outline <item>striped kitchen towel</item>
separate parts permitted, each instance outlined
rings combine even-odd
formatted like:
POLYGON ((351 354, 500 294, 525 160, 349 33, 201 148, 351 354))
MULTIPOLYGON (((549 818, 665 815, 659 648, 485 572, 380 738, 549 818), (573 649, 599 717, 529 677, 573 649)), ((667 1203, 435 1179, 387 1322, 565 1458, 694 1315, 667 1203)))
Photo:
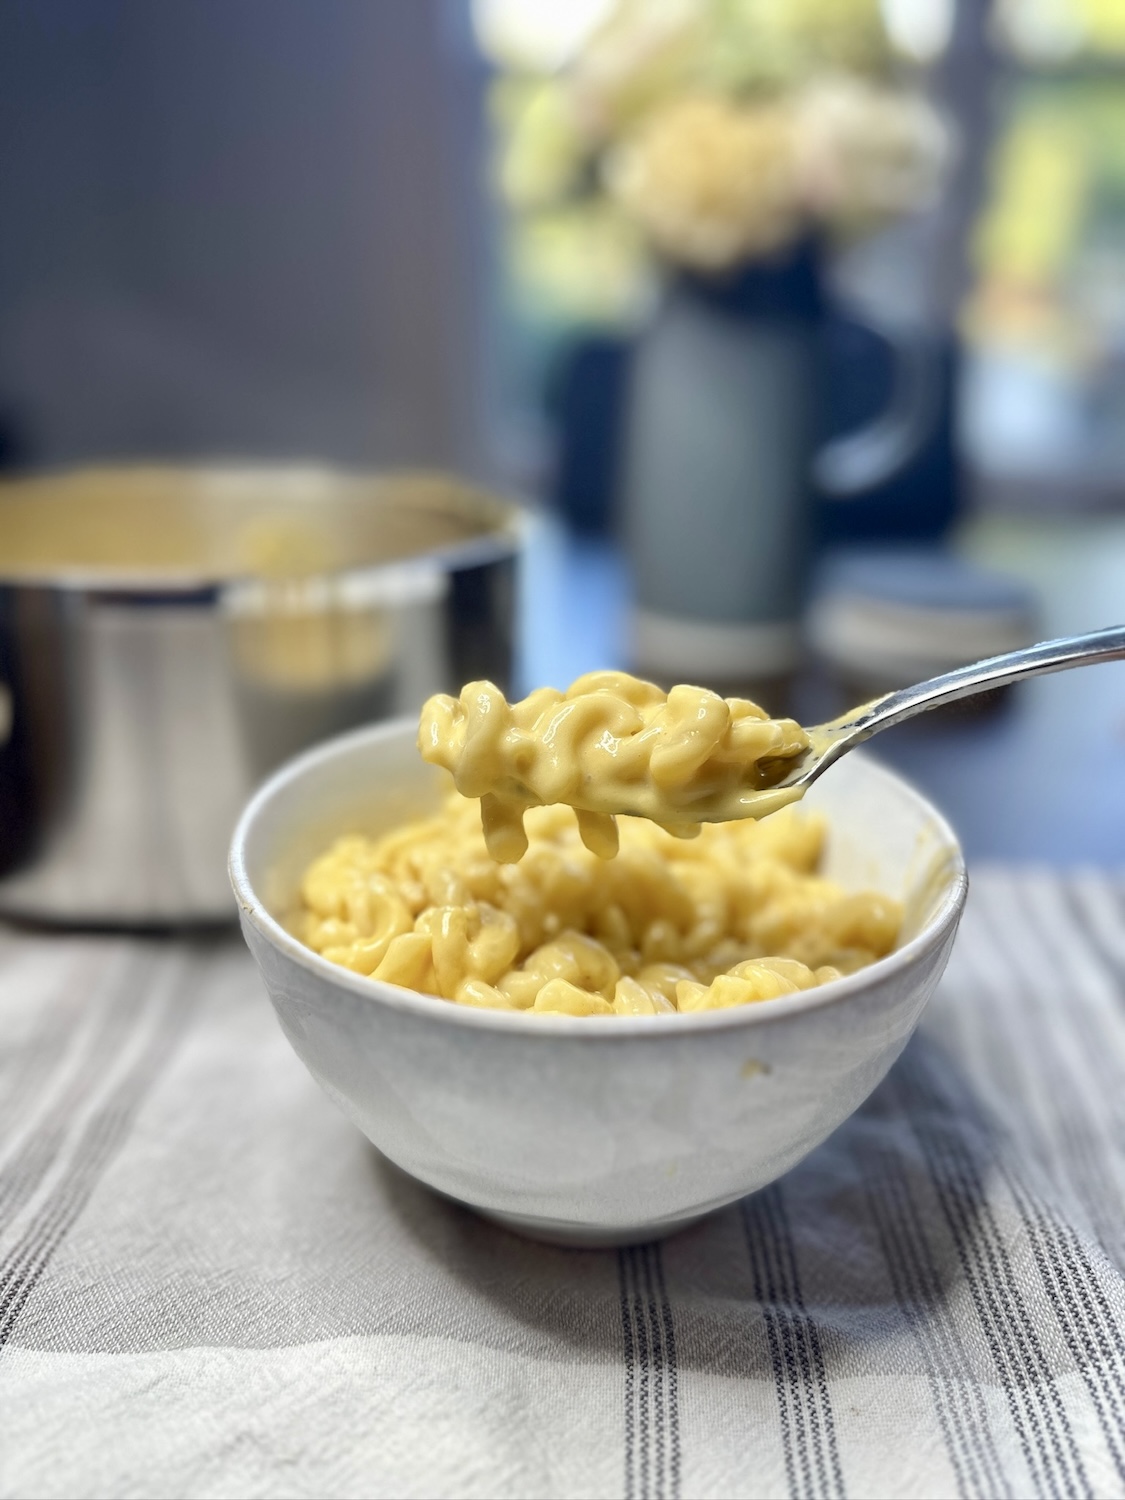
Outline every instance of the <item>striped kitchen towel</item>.
POLYGON ((0 935, 0 1490, 7 1496, 705 1496, 1125 1496, 1125 887, 1108 879, 1000 869, 978 873, 955 959, 919 1034, 867 1105, 785 1180, 664 1243, 611 1252, 569 1252, 526 1243, 433 1196, 387 1166, 320 1093, 283 1042, 248 958, 235 939, 166 941, 8 931, 0 935))

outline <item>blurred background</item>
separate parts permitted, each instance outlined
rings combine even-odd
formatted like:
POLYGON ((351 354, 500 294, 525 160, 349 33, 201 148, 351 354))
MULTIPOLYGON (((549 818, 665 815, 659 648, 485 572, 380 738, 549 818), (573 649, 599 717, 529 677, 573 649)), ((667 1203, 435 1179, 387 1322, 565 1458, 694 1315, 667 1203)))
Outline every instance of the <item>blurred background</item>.
MULTIPOLYGON (((0 466, 11 475, 121 460, 442 469, 521 499, 531 516, 516 625, 517 688, 613 664, 744 691, 812 721, 874 692, 1041 637, 1120 622, 1125 615, 1125 7, 1117 0, 245 0, 2 0, 0 25, 0 466)), ((879 745, 947 809, 973 855, 1119 863, 1125 850, 1125 676, 1116 666, 1033 683, 1006 701, 901 729, 879 745)))

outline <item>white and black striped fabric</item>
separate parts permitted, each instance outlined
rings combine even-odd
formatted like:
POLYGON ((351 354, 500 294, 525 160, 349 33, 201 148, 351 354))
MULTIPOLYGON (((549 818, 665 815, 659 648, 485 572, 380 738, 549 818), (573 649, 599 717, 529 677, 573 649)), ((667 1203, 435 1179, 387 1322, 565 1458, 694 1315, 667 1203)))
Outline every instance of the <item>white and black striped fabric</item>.
POLYGON ((582 1254, 528 1244, 434 1197, 387 1166, 325 1100, 289 1051, 237 940, 169 940, 0 932, 0 1490, 7 1496, 604 1496, 635 1500, 703 1496, 1125 1496, 1125 887, 1105 877, 994 870, 978 873, 955 960, 918 1036, 866 1107, 784 1181, 662 1244, 582 1254))

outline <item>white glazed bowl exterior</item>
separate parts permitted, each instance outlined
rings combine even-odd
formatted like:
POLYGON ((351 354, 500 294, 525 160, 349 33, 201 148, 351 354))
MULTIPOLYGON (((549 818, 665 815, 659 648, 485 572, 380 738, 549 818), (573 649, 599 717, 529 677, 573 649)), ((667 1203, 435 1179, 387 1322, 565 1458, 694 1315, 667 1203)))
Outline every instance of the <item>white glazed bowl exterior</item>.
POLYGON ((435 806, 441 785, 416 753, 414 723, 398 722, 343 736, 295 760, 271 778, 247 807, 234 836, 230 866, 245 936, 288 1040, 323 1089, 392 1162, 442 1193, 539 1237, 587 1244, 624 1243, 667 1232, 774 1180, 798 1162, 864 1101, 902 1051, 945 967, 966 897, 966 876, 956 840, 945 821, 904 781, 860 754, 846 757, 807 798, 831 820, 827 872, 849 887, 873 886, 902 896, 908 908, 905 943, 864 972, 809 992, 741 1008, 690 1016, 596 1019, 476 1010, 367 979, 329 963, 294 939, 283 927, 303 866, 337 834, 358 829, 378 833, 435 806))

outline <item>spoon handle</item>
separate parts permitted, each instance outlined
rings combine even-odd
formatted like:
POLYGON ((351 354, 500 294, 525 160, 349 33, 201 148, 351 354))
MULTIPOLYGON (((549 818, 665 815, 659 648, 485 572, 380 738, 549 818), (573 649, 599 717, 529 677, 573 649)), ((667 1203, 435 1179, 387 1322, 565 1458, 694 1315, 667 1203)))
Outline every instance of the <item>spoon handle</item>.
POLYGON ((889 694, 861 707, 846 724, 839 724, 850 743, 858 743, 876 733, 930 709, 1018 680, 1097 662, 1125 659, 1125 624, 1086 634, 1049 641, 978 662, 889 694))

